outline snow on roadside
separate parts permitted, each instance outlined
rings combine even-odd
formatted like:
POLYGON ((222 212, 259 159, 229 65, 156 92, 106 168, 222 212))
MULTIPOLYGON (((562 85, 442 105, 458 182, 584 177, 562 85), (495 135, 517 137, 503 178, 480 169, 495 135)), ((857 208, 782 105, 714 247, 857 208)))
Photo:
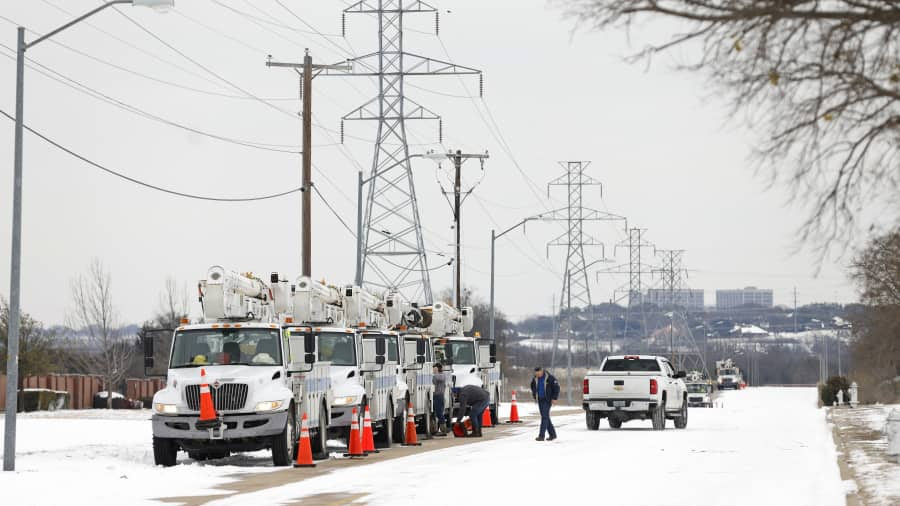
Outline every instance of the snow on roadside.
MULTIPOLYGON (((202 464, 193 462, 180 452, 180 466, 168 469, 154 466, 153 459, 149 410, 66 410, 20 414, 17 421, 17 447, 16 472, 0 474, 0 486, 4 503, 19 506, 44 505, 86 505, 159 504, 149 501, 155 497, 223 493, 213 488, 224 486, 234 479, 228 475, 273 470, 268 452, 245 454, 202 464)), ((4 424, 0 418, 0 430, 4 424)))
POLYGON ((887 418, 892 409, 900 409, 900 405, 862 405, 855 409, 843 407, 831 410, 830 414, 847 451, 846 459, 857 481, 863 495, 872 505, 893 505, 900 504, 900 465, 889 460, 886 455, 887 441, 885 426, 887 418))
POLYGON ((218 506, 253 504, 287 504, 315 494, 368 494, 361 500, 370 505, 421 504, 456 504, 477 494, 476 502, 488 504, 556 504, 579 503, 590 497, 611 504, 726 504, 730 506, 776 504, 835 506, 845 504, 845 487, 840 478, 834 444, 825 420, 825 411, 817 408, 815 388, 756 388, 724 394, 725 409, 691 409, 688 430, 673 430, 671 420, 665 432, 652 431, 648 422, 630 422, 621 430, 602 429, 596 432, 586 430, 583 414, 557 417, 559 441, 535 443, 535 423, 525 424, 511 437, 468 444, 337 471, 299 482, 213 501, 218 506), (513 487, 524 475, 538 477, 531 487, 513 487), (459 489, 457 478, 464 481, 465 490, 459 489))

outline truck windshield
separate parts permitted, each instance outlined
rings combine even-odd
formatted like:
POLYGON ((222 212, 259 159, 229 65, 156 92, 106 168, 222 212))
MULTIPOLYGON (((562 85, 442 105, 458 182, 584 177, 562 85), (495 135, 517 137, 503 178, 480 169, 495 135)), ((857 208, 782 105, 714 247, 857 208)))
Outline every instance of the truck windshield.
POLYGON ((445 360, 450 364, 475 364, 475 347, 473 342, 459 341, 447 341, 444 345, 445 360))
POLYGON ((351 333, 337 332, 332 333, 322 333, 318 334, 318 356, 320 361, 330 362, 334 365, 339 366, 357 366, 356 355, 355 334, 351 333))
POLYGON ((385 339, 386 351, 386 356, 385 360, 388 362, 399 363, 399 336, 390 334, 388 335, 374 334, 364 334, 364 338, 369 338, 382 337, 385 339))
POLYGON ((735 374, 734 369, 723 369, 718 373, 721 375, 733 375, 735 374))
POLYGON ((179 368, 215 365, 236 365, 269 366, 283 364, 278 330, 265 328, 210 328, 186 330, 175 332, 171 362, 171 368, 179 368))
POLYGON ((657 372, 661 370, 656 359, 608 359, 603 366, 602 371, 607 372, 657 372))
POLYGON ((705 384, 690 384, 686 385, 688 393, 708 393, 710 390, 710 386, 705 384))

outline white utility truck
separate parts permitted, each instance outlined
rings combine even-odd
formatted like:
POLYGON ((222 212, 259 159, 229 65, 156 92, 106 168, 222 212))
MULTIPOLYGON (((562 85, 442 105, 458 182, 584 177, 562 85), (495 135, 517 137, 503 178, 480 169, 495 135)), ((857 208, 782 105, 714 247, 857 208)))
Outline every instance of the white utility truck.
POLYGON ((686 383, 686 387, 688 395, 688 403, 689 407, 704 407, 711 408, 713 405, 713 386, 707 381, 696 381, 686 383))
POLYGON ((285 319, 284 325, 289 328, 309 328, 314 341, 316 361, 330 362, 329 375, 333 395, 328 432, 339 437, 348 438, 354 407, 361 418, 367 405, 370 409, 376 446, 388 447, 394 442, 402 442, 405 435, 408 390, 400 364, 400 334, 389 328, 383 303, 375 296, 358 287, 351 285, 339 287, 316 281, 308 277, 300 277, 292 288, 291 316, 285 319))
MULTIPOLYGON (((304 336, 284 332, 278 320, 275 294, 284 287, 273 287, 251 274, 241 274, 213 265, 199 285, 203 316, 201 322, 191 324, 186 321, 174 331, 165 387, 154 395, 152 422, 154 459, 157 465, 170 466, 175 464, 178 450, 185 450, 192 459, 222 458, 233 452, 271 449, 274 465, 287 466, 293 460, 303 412, 308 414, 312 447, 315 458, 326 458, 326 425, 330 408, 329 364, 316 361, 312 354, 302 353, 304 336), (213 423, 198 427, 201 383, 208 383, 217 417, 213 423), (205 378, 201 379, 201 370, 205 371, 205 378)), ((145 366, 153 368, 153 340, 144 341, 145 366)))
POLYGON ((500 375, 500 363, 496 361, 496 346, 490 339, 483 339, 479 336, 468 337, 463 334, 472 330, 474 322, 474 314, 472 308, 464 307, 459 310, 440 302, 436 302, 431 307, 431 324, 429 328, 434 336, 433 341, 435 361, 442 362, 452 375, 448 387, 450 394, 447 404, 448 416, 453 414, 453 410, 457 405, 457 396, 460 388, 470 385, 480 386, 489 392, 490 398, 489 409, 493 425, 498 423, 500 396, 502 381, 500 375))
POLYGON ((740 388, 743 381, 742 373, 735 363, 730 358, 725 360, 717 361, 716 364, 717 386, 719 390, 732 389, 736 390, 740 388))
POLYGON ((657 356, 633 355, 606 356, 598 371, 589 371, 583 382, 583 406, 586 416, 586 422, 588 430, 598 430, 600 418, 607 418, 610 428, 619 429, 623 421, 652 419, 653 430, 663 430, 667 419, 673 419, 677 428, 682 429, 687 426, 688 408, 686 388, 682 378, 686 377, 683 371, 675 372, 666 358, 657 356))

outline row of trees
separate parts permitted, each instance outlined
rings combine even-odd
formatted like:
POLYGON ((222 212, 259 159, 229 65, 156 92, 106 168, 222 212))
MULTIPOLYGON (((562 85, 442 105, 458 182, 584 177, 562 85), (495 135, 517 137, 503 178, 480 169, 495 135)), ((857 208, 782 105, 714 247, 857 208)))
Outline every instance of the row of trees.
MULTIPOLYGON (((160 306, 155 317, 143 325, 136 336, 123 325, 115 301, 111 274, 100 260, 94 259, 87 271, 71 280, 71 304, 65 319, 66 326, 49 329, 28 314, 21 314, 19 349, 19 371, 18 386, 20 390, 26 377, 56 372, 97 375, 103 378, 103 387, 106 392, 107 407, 112 407, 113 392, 119 391, 126 377, 143 377, 143 364, 141 351, 141 337, 158 328, 174 328, 188 312, 187 298, 173 278, 167 280, 160 299, 160 306)), ((5 300, 0 300, 0 354, 2 373, 6 374, 8 339, 9 307, 5 300)))

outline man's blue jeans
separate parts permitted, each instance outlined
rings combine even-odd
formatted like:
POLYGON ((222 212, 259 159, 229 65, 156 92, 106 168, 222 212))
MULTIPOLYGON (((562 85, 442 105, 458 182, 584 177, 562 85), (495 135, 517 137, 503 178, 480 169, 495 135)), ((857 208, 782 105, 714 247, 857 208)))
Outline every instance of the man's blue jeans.
POLYGON ((480 430, 482 427, 482 419, 484 410, 488 407, 490 402, 488 399, 482 402, 474 405, 472 405, 469 416, 473 427, 473 430, 476 429, 480 430))
POLYGON ((539 399, 538 402, 541 420, 539 435, 540 438, 544 438, 545 433, 549 433, 550 438, 556 438, 556 432, 554 427, 550 418, 550 413, 552 402, 547 399, 539 399))
POLYGON ((445 411, 444 394, 435 394, 433 398, 433 407, 436 418, 439 425, 445 422, 445 411))

